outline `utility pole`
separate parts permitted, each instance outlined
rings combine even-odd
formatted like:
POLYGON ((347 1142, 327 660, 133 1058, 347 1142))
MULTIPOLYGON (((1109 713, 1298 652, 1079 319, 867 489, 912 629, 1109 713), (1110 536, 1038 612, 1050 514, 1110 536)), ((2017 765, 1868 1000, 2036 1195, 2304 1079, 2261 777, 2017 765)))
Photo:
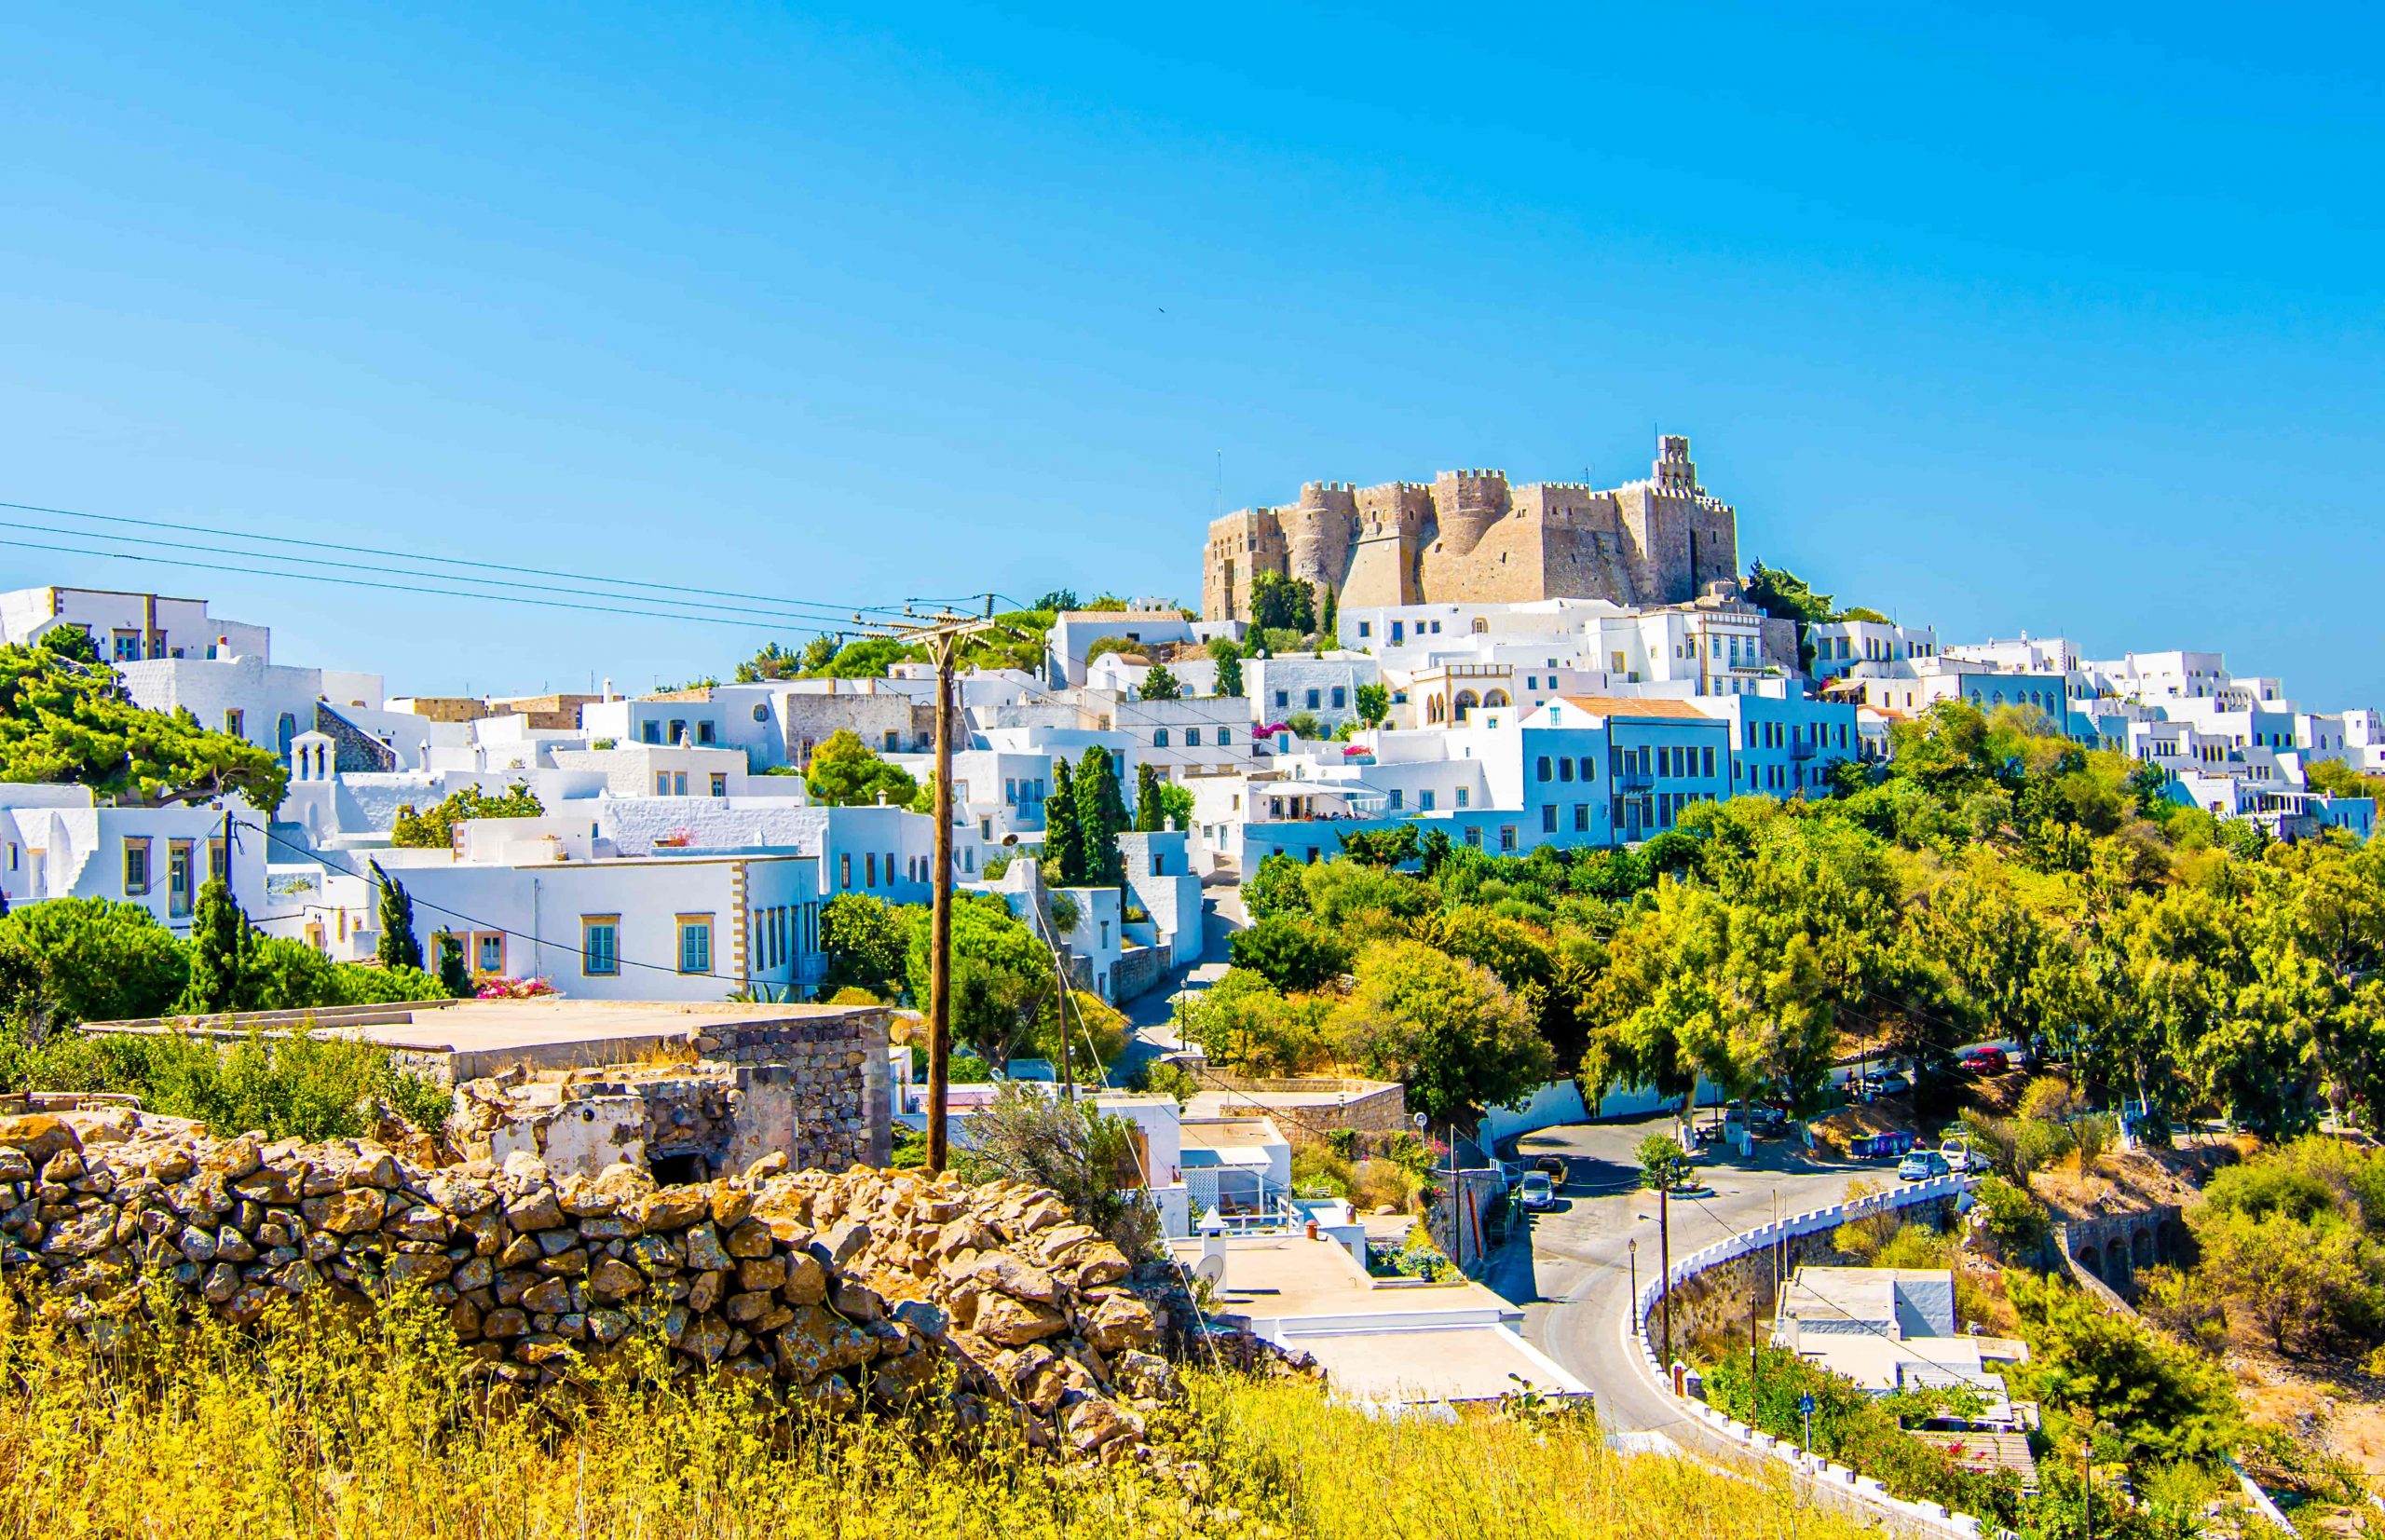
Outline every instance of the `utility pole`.
POLYGON ((951 764, 956 723, 955 659, 959 644, 968 636, 1008 629, 992 621, 993 598, 988 594, 983 616, 966 616, 946 609, 899 624, 871 623, 855 614, 855 630, 926 648, 935 669, 935 729, 933 804, 934 865, 933 886, 927 1124, 927 1169, 933 1174, 945 1170, 948 1153, 947 1117, 950 1044, 950 977, 951 912, 954 893, 951 764))
POLYGON ((933 796, 934 879, 933 885, 927 1168, 933 1174, 944 1171, 947 1159, 947 1103, 948 1084, 951 916, 953 892, 951 819, 951 743, 953 714, 953 637, 939 634, 931 647, 936 671, 933 796))
POLYGON ((1678 1394, 1679 1386, 1673 1382, 1672 1335, 1670 1303, 1670 1251, 1669 1200, 1671 1173, 1669 1168, 1664 1175, 1664 1184, 1659 1189, 1660 1261, 1660 1314, 1664 1346, 1663 1364, 1668 1382, 1678 1394))

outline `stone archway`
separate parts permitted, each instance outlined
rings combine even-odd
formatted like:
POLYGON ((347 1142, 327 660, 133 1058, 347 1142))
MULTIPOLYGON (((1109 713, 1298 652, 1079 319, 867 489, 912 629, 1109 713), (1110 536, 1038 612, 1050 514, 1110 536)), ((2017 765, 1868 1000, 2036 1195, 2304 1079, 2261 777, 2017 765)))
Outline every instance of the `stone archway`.
POLYGON ((2103 1260, 2099 1249, 2092 1245, 2081 1247, 2076 1255, 2076 1259, 2082 1268, 2099 1277, 2103 1276, 2103 1260))
POLYGON ((2143 1267, 2154 1264, 2158 1260, 2155 1237, 2150 1225, 2137 1230, 2133 1238, 2133 1261, 2136 1267, 2143 1267))

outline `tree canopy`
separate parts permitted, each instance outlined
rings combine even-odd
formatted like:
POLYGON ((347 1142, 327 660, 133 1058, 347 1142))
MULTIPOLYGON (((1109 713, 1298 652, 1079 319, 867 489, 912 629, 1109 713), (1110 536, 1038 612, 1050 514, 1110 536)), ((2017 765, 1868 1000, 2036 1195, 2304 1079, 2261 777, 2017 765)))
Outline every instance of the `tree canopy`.
MULTIPOLYGON (((1733 1090, 1819 1111, 1828 1068, 1858 1040, 1915 1062, 1926 1091, 1951 1111, 1955 1049, 1984 1037, 2009 1037, 2070 1058, 2080 1090, 2095 1101, 2141 1100, 2168 1119, 2217 1114, 2268 1137, 2293 1136, 2328 1111, 2385 1129, 2385 845, 2333 836, 2283 844, 2165 798, 2133 760, 2067 742, 2037 713, 1946 702, 1895 728, 1898 755, 1885 767, 1849 767, 1839 796, 1809 800, 1748 797, 1684 809, 1675 830, 1636 851, 1540 850, 1496 856, 1411 825, 1346 838, 1341 857, 1311 865, 1271 854, 1241 884, 1244 906, 1259 925, 1288 916, 1339 942, 1362 992, 1375 945, 1400 936, 1486 968, 1530 1015, 1558 1072, 1578 1074, 1588 1092, 1635 1083, 1680 1094, 1700 1074, 1733 1090)), ((1312 934, 1272 925, 1235 975, 1249 974, 1212 1013, 1221 1063, 1241 1052, 1285 1072, 1356 1066, 1364 1056, 1340 986, 1287 967, 1281 938, 1312 934)))
POLYGON ((476 786, 463 786, 426 811, 417 813, 412 805, 401 805, 394 824, 391 843, 398 847, 443 849, 451 847, 456 825, 473 819, 537 817, 544 814, 544 807, 525 783, 515 783, 502 795, 490 794, 476 786))
POLYGON ((129 805, 158 806, 196 802, 235 792, 268 814, 279 808, 287 788, 288 773, 274 754, 237 736, 201 727, 185 709, 170 714, 141 709, 126 698, 113 670, 95 662, 81 662, 48 646, 28 647, 0 646, 0 781, 75 784, 89 786, 97 796, 129 805))
POLYGON ((893 806, 911 806, 920 787, 915 779, 900 767, 885 761, 849 729, 839 729, 814 748, 806 776, 806 786, 814 801, 830 806, 865 806, 882 801, 893 806))

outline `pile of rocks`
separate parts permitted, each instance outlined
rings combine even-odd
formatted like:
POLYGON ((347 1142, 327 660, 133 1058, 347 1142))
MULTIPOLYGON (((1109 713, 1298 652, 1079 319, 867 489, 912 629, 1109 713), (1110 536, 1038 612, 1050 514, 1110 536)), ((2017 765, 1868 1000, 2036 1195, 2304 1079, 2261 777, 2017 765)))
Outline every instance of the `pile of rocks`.
POLYGON ((531 1154, 430 1168, 373 1142, 211 1139, 186 1124, 116 1107, 0 1116, 0 1276, 37 1283, 74 1318, 94 1319, 129 1300, 144 1272, 170 1277, 198 1307, 239 1324, 256 1321, 277 1299, 321 1294, 376 1300, 411 1284, 447 1310, 457 1334, 492 1377, 530 1389, 560 1381, 575 1357, 602 1356, 639 1329, 660 1329, 687 1372, 708 1368, 769 1381, 826 1411, 896 1404, 952 1375, 963 1417, 1013 1412, 1034 1439, 1111 1460, 1142 1449, 1143 1414, 1177 1392, 1169 1364, 1152 1352, 1168 1322, 1131 1288, 1127 1259, 1042 1190, 866 1169, 790 1172, 775 1154, 735 1178, 665 1189, 626 1164, 558 1180, 531 1154))

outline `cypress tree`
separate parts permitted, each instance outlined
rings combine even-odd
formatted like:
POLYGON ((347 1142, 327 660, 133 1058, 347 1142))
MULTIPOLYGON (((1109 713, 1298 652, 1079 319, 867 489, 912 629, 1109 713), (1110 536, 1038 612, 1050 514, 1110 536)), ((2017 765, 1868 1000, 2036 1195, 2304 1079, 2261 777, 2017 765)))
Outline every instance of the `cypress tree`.
POLYGON ((1079 805, 1070 764, 1064 758, 1054 759, 1052 793, 1043 805, 1046 826, 1043 857, 1053 864, 1058 886, 1079 886, 1085 880, 1084 852, 1079 823, 1079 805))
POLYGON ((1123 860, 1115 838, 1130 825, 1109 750, 1096 746, 1088 748, 1078 763, 1074 790, 1077 803, 1077 834, 1081 843, 1085 884, 1112 885, 1124 882, 1123 860))
POLYGON ((1338 623, 1338 600, 1335 591, 1328 586, 1324 592, 1321 612, 1318 622, 1318 633, 1321 640, 1329 647, 1335 645, 1338 623))
POLYGON ((474 993, 461 939, 448 931, 442 930, 434 936, 438 977, 443 987, 452 998, 469 998, 474 993))
POLYGON ((190 957, 188 982, 178 1009, 188 1014, 214 1014, 240 1009, 244 964, 249 948, 247 921, 223 879, 211 879, 200 890, 194 910, 189 942, 190 957))
POLYGON ((380 887, 376 914, 380 932, 375 955, 383 966, 422 968, 424 955, 415 934, 411 898, 402 885, 388 879, 376 862, 369 863, 372 875, 380 887))
POLYGON ((1149 763, 1138 765, 1134 827, 1137 832, 1160 832, 1164 825, 1164 816, 1160 806, 1159 790, 1159 777, 1155 767, 1149 763))
POLYGON ((1242 653, 1240 647, 1230 640, 1223 640, 1212 649, 1218 664, 1215 693, 1220 697, 1239 698, 1245 693, 1241 666, 1242 653))

